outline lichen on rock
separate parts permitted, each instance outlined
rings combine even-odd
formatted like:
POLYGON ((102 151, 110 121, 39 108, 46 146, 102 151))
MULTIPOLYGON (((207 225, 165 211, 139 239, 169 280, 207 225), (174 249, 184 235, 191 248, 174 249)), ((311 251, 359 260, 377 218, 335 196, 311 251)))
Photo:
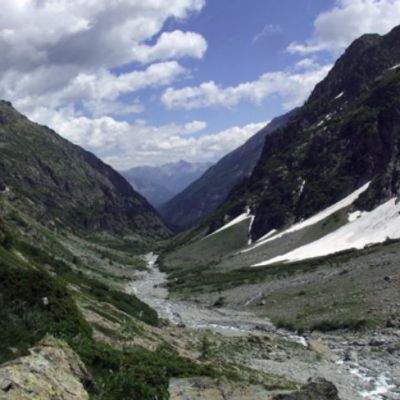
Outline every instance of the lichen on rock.
POLYGON ((46 336, 36 347, 31 348, 28 355, 6 363, 0 366, 0 400, 30 400, 35 399, 48 400, 52 400, 56 399, 61 400, 84 400, 89 398, 86 388, 93 385, 93 381, 85 366, 79 358, 67 344, 50 336, 46 336))

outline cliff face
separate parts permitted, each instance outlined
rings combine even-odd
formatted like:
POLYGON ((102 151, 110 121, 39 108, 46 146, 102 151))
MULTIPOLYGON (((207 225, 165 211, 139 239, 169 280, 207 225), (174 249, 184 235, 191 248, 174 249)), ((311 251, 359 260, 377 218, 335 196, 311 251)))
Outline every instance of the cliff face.
POLYGON ((22 210, 44 224, 88 232, 103 231, 120 234, 164 237, 168 235, 168 231, 156 212, 143 197, 136 193, 123 177, 92 154, 68 142, 49 129, 31 122, 12 107, 10 103, 0 101, 0 190, 7 191, 10 198, 22 210))

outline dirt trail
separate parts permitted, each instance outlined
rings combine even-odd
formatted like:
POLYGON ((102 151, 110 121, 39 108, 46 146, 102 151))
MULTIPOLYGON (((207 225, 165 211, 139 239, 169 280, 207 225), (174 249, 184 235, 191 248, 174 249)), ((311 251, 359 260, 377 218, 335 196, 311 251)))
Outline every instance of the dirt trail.
MULTIPOLYGON (((209 308, 193 302, 177 301, 168 298, 168 291, 164 285, 167 281, 167 276, 159 270, 156 263, 158 258, 156 254, 151 253, 146 256, 148 270, 137 274, 136 279, 129 284, 127 290, 148 304, 157 311, 160 317, 191 329, 202 330, 211 330, 225 336, 247 336, 267 334, 290 341, 300 343, 298 354, 276 359, 257 359, 252 356, 244 354, 242 358, 243 364, 266 372, 284 375, 301 382, 305 382, 310 377, 320 376, 325 378, 337 385, 342 400, 400 400, 400 363, 395 356, 384 354, 377 357, 373 350, 368 345, 368 341, 361 344, 347 337, 319 336, 318 340, 328 346, 334 356, 330 359, 322 358, 316 362, 310 362, 306 354, 309 350, 309 339, 276 329, 268 319, 260 318, 249 312, 234 309, 222 308, 209 308)), ((400 334, 397 341, 400 342, 400 334)))

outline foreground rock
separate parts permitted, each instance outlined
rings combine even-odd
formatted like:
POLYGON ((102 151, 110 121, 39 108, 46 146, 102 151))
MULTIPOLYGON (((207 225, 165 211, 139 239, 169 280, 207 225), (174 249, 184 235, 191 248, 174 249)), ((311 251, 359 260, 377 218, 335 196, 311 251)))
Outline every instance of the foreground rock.
POLYGON ((340 400, 338 396, 338 391, 333 384, 323 379, 316 379, 303 386, 299 391, 287 393, 280 393, 269 391, 260 385, 248 385, 199 377, 200 378, 182 379, 175 379, 171 380, 169 388, 170 396, 170 400, 245 400, 249 399, 256 400, 340 400))
POLYGON ((51 337, 46 337, 39 343, 37 347, 30 349, 30 355, 17 359, 2 365, 0 368, 0 400, 29 400, 33 399, 50 400, 82 400, 89 399, 89 395, 84 388, 94 384, 84 365, 78 357, 67 344, 51 337))
POLYGON ((298 391, 288 394, 281 394, 273 396, 272 400, 340 400, 338 396, 338 391, 336 387, 331 383, 323 379, 317 379, 310 382, 304 386, 298 391))

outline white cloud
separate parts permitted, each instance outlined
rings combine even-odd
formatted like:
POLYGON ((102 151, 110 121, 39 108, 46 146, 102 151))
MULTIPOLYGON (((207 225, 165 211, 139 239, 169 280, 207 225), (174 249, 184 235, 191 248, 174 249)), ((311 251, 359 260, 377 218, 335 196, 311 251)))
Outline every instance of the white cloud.
POLYGON ((92 72, 78 72, 75 68, 59 67, 48 67, 38 68, 30 74, 22 76, 17 72, 13 71, 5 74, 0 81, 0 95, 5 98, 11 100, 19 110, 31 116, 37 107, 44 107, 56 109, 73 105, 78 101, 90 115, 125 114, 132 112, 141 112, 143 107, 138 100, 128 104, 118 101, 119 96, 128 93, 134 93, 142 89, 161 86, 170 84, 179 77, 185 74, 185 69, 175 61, 171 61, 149 65, 145 70, 137 70, 117 76, 102 68, 92 72))
POLYGON ((112 155, 104 158, 108 162, 116 168, 121 170, 129 168, 134 165, 148 164, 150 160, 154 160, 158 164, 187 159, 200 162, 211 161, 216 161, 229 152, 240 146, 253 135, 265 126, 267 122, 260 123, 252 123, 242 127, 236 126, 217 133, 213 133, 194 137, 185 134, 185 127, 173 124, 157 127, 140 124, 132 127, 135 132, 135 138, 127 136, 124 137, 121 143, 125 150, 117 155, 112 155), (138 141, 138 137, 146 139, 138 141))
MULTIPOLYGON (((136 49, 142 49, 142 43, 159 33, 168 18, 185 18, 190 12, 199 11, 204 6, 205 0, 171 0, 167 1, 153 0, 19 0, 2 0, 0 19, 0 47, 2 54, 0 69, 6 69, 10 66, 24 70, 45 64, 58 65, 70 65, 111 67, 134 61, 136 49)), ((172 35, 179 47, 179 56, 193 55, 193 34, 180 32, 172 35)), ((169 59, 173 50, 165 51, 165 40, 169 35, 160 38, 155 47, 158 51, 152 54, 152 61, 169 59)), ((153 51, 148 46, 147 51, 153 51)))
POLYGON ((83 107, 87 118, 143 111, 143 104, 137 99, 126 105, 118 97, 144 89, 167 85, 185 74, 185 70, 176 60, 183 57, 202 58, 207 48, 207 42, 199 33, 178 31, 165 32, 156 38, 169 18, 181 19, 201 10, 206 0, 171 0, 167 2, 156 0, 3 0, 1 5, 0 24, 0 97, 12 101, 18 109, 30 116, 35 114, 35 109, 45 107, 56 110, 73 107, 75 112, 83 107), (135 63, 155 63, 143 69, 124 68, 125 73, 115 73, 114 67, 124 67, 135 63))
POLYGON ((314 23, 314 33, 312 38, 304 43, 294 42, 289 45, 288 51, 292 53, 296 53, 305 55, 322 51, 328 51, 336 53, 341 51, 349 45, 354 40, 363 34, 368 33, 375 33, 384 34, 400 23, 400 0, 337 0, 336 6, 326 12, 320 14, 316 19, 314 23))
POLYGON ((207 123, 204 121, 198 121, 196 120, 185 124, 184 129, 184 133, 191 134, 204 130, 207 126, 207 123))
POLYGON ((170 32, 165 32, 161 34, 156 44, 152 46, 143 44, 136 46, 133 50, 133 59, 134 59, 142 63, 147 63, 162 59, 163 60, 176 58, 189 57, 200 59, 202 58, 207 49, 207 42, 202 36, 197 33, 189 32, 176 31, 170 32))
POLYGON ((282 28, 280 25, 268 24, 266 25, 265 25, 261 31, 256 34, 253 38, 253 43, 255 43, 267 37, 278 34, 282 32, 282 28))
POLYGON ((236 106, 241 100, 247 100, 257 104, 261 103, 265 98, 274 95, 279 95, 285 108, 290 109, 301 104, 307 97, 316 84, 324 78, 330 69, 331 65, 326 65, 322 66, 317 63, 303 60, 303 63, 298 64, 294 71, 278 72, 269 72, 262 75, 256 80, 225 88, 218 85, 213 81, 206 82, 194 87, 185 87, 180 89, 168 88, 164 93, 162 97, 162 101, 169 109, 193 109, 217 106, 224 107, 231 107, 236 106))
POLYGON ((73 142, 97 153, 107 162, 116 168, 122 170, 138 165, 151 164, 161 164, 172 161, 178 161, 182 159, 189 159, 193 161, 215 161, 242 144, 255 133, 265 126, 267 122, 254 123, 241 127, 236 126, 217 133, 211 133, 200 135, 192 135, 203 130, 208 126, 205 122, 194 120, 182 125, 174 124, 168 124, 160 126, 154 126, 142 120, 138 120, 131 124, 124 121, 118 121, 111 117, 106 116, 95 118, 89 118, 76 114, 72 108, 66 108, 56 111, 44 107, 36 109, 33 115, 34 120, 57 129, 62 136, 73 142))

